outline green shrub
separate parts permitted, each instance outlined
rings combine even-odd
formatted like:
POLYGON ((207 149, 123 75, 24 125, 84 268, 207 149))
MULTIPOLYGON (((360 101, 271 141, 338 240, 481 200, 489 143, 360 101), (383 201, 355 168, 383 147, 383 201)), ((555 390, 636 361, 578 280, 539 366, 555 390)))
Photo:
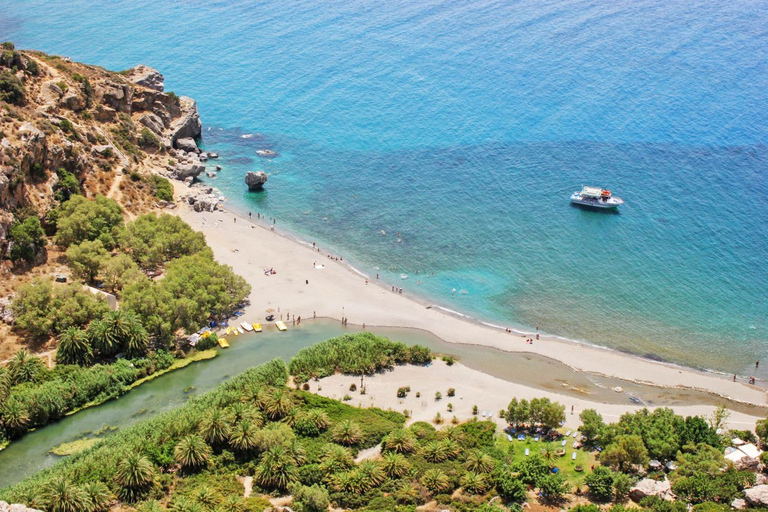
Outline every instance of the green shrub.
POLYGON ((20 105, 24 104, 25 94, 25 90, 21 80, 16 77, 11 71, 5 70, 0 73, 0 100, 11 104, 20 105))
POLYGON ((10 228, 8 238, 11 243, 10 258, 13 261, 25 260, 26 261, 32 261, 39 250, 45 246, 45 233, 41 226, 39 217, 32 215, 20 221, 15 221, 10 228))
POLYGON ((148 148, 155 149, 160 147, 160 142, 156 135, 146 127, 142 129, 137 141, 138 145, 142 148, 148 148))
POLYGON ((153 175, 151 180, 151 184, 154 196, 161 200, 166 201, 173 201, 173 188, 169 180, 161 176, 157 175, 153 175))

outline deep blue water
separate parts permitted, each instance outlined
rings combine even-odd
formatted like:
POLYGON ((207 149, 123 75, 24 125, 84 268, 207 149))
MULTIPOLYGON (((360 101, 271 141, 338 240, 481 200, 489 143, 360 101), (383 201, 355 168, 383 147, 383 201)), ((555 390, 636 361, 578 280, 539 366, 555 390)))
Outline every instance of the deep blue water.
POLYGON ((279 2, 205 1, 193 4, 179 1, 50 2, 0 0, 0 39, 118 70, 143 62, 164 72, 167 89, 196 98, 205 124, 204 145, 221 153, 223 170, 214 182, 237 207, 276 217, 281 226, 343 254, 363 270, 439 304, 499 325, 541 326, 542 331, 683 363, 748 374, 768 348, 768 13, 761 1, 514 1, 510 2, 424 1, 279 2), (627 202, 619 215, 585 211, 568 205, 567 196, 584 183, 609 187, 627 202), (245 172, 256 168, 272 173, 265 193, 248 195, 242 180, 245 172), (254 155, 257 148, 273 148, 282 156, 269 162, 254 155))

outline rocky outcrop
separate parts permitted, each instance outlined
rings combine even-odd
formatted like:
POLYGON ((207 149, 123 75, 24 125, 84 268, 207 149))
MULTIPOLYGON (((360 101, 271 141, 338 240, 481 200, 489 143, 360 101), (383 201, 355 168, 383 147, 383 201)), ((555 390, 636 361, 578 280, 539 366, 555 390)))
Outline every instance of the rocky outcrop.
POLYGON ((111 82, 106 82, 96 88, 97 101, 104 104, 118 112, 130 113, 132 109, 132 100, 134 89, 128 84, 122 84, 111 82))
POLYGON ((188 203, 196 212, 209 211, 215 211, 219 209, 219 205, 225 200, 220 192, 212 187, 198 183, 191 186, 189 193, 181 197, 181 200, 188 203))
POLYGON ((200 150, 197 145, 193 138, 185 137, 187 138, 181 138, 176 141, 176 148, 183 150, 181 151, 196 153, 200 153, 200 150))
POLYGON ((188 178, 196 178, 205 171, 205 166, 201 164, 189 163, 178 163, 170 169, 170 176, 175 179, 182 181, 188 178))
POLYGON ((189 138, 196 139, 200 137, 202 132, 202 125, 197 108, 196 103, 192 98, 182 96, 179 99, 179 107, 181 111, 179 118, 171 123, 169 130, 170 139, 174 144, 178 139, 185 138, 189 138))
POLYGON ((159 136, 163 134, 165 127, 162 119, 159 118, 156 114, 152 113, 144 113, 139 119, 139 123, 150 129, 154 134, 159 136))
POLYGON ((0 512, 41 512, 40 510, 26 507, 25 505, 17 504, 9 504, 4 501, 0 501, 0 512))
POLYGON ((648 496, 657 496, 664 500, 674 500, 674 496, 671 490, 670 482, 666 478, 662 481, 658 481, 648 478, 639 481, 635 486, 630 489, 629 495, 632 500, 636 502, 640 502, 644 498, 648 496))
POLYGON ((267 182, 268 176, 265 172, 261 171, 254 172, 250 171, 245 175, 245 183, 248 185, 249 191, 257 191, 262 190, 265 183, 267 182))
POLYGON ((742 510, 748 507, 747 506, 746 500, 738 498, 732 501, 731 506, 733 509, 738 510, 742 510))
POLYGON ((744 491, 744 496, 746 500, 749 504, 753 506, 768 507, 768 485, 757 485, 744 491))
POLYGON ((164 92, 164 79, 163 75, 153 68, 143 65, 137 65, 126 72, 128 79, 134 83, 160 92, 164 92))

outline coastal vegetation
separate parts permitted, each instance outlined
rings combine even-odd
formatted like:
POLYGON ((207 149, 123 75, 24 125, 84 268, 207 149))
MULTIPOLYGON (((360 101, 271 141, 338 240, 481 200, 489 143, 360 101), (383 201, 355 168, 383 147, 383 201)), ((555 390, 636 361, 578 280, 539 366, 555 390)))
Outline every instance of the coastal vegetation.
MULTIPOLYGON (((24 503, 47 510, 100 510, 102 506, 130 506, 140 510, 264 510, 268 498, 291 493, 293 510, 326 510, 330 506, 355 510, 412 511, 424 503, 435 502, 439 508, 457 511, 518 509, 525 500, 560 506, 578 497, 582 512, 599 510, 595 504, 611 504, 612 512, 623 512, 630 489, 645 471, 650 453, 678 465, 667 475, 680 502, 668 502, 652 497, 640 501, 640 509, 662 512, 685 510, 685 503, 696 504, 696 510, 721 508, 755 480, 755 473, 737 469, 722 456, 723 437, 717 433, 713 418, 681 417, 666 409, 625 414, 616 424, 606 424, 595 411, 583 411, 583 446, 576 460, 563 458, 558 449, 561 432, 544 424, 559 419, 563 405, 543 399, 528 402, 514 399, 505 413, 514 416, 514 431, 541 434, 542 442, 507 440, 493 421, 471 421, 439 428, 419 421, 405 427, 406 417, 396 412, 357 408, 301 390, 301 379, 294 378, 295 389, 289 385, 289 376, 327 373, 332 368, 351 368, 353 374, 381 371, 406 362, 405 354, 414 353, 421 365, 432 356, 429 352, 364 333, 333 338, 299 353, 287 364, 277 359, 226 381, 214 391, 190 399, 186 405, 118 432, 26 480, 0 492, 0 499, 24 503), (253 494, 246 499, 239 477, 253 476, 253 494), (380 453, 354 459, 375 445, 380 445, 380 453), (310 359, 322 365, 313 371, 310 359)), ((13 379, 40 379, 44 368, 21 362, 12 367, 13 379)), ((664 469, 650 469, 650 478, 664 478, 664 469)))
POLYGON ((137 381, 173 365, 177 339, 184 333, 194 332, 214 318, 227 317, 250 292, 250 286, 229 268, 215 262, 202 234, 195 232, 178 217, 151 213, 140 216, 128 224, 123 223, 122 208, 114 201, 101 195, 91 200, 75 194, 49 216, 55 220, 54 242, 66 248, 66 257, 73 276, 83 281, 62 284, 43 278, 33 279, 18 289, 12 304, 15 317, 15 329, 23 335, 34 338, 56 337, 58 344, 55 359, 58 365, 49 371, 39 358, 22 349, 11 360, 6 371, 1 371, 0 391, 4 398, 0 404, 0 444, 19 437, 29 430, 44 425, 88 404, 102 402, 124 393, 137 381), (119 309, 113 310, 102 297, 81 283, 108 289, 121 301, 119 309), (154 280, 143 269, 162 275, 164 279, 154 280))

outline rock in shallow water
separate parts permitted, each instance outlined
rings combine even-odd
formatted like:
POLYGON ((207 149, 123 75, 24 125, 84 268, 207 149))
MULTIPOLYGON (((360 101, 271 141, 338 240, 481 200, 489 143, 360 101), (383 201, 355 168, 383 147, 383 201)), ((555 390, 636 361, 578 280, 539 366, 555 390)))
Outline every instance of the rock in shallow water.
POLYGON ((268 175, 264 171, 259 171, 255 172, 249 171, 245 177, 245 182, 248 186, 250 191, 255 191, 262 190, 264 185, 268 179, 268 175))

